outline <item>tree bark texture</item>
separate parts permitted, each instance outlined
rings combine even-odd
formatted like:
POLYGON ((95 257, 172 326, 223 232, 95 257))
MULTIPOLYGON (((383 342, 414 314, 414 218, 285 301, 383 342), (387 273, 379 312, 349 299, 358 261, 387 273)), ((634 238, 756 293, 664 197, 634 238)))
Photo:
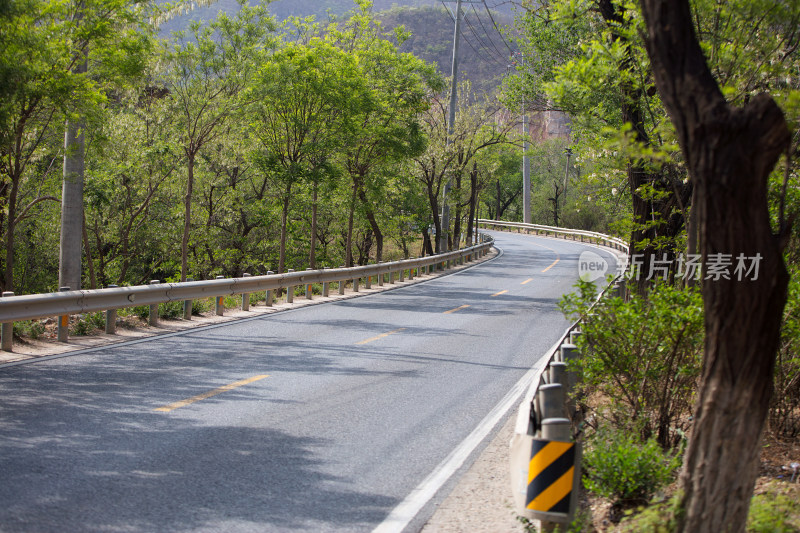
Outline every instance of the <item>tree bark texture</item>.
POLYGON ((83 209, 84 163, 85 144, 84 133, 85 126, 82 120, 67 122, 65 134, 65 151, 63 167, 62 196, 61 229, 60 238, 59 287, 69 287, 73 290, 81 290, 81 276, 83 209))
POLYGON ((646 44, 653 65, 656 84, 677 131, 694 185, 701 251, 706 274, 712 254, 730 254, 735 267, 737 256, 760 257, 758 279, 706 279, 703 283, 706 334, 703 370, 690 440, 681 477, 683 511, 678 530, 685 532, 712 531, 743 531, 759 463, 759 444, 772 392, 772 378, 789 278, 783 262, 779 235, 772 234, 767 203, 767 178, 782 152, 789 146, 790 136, 782 111, 768 95, 757 95, 742 109, 727 104, 707 65, 693 28, 688 0, 641 0, 648 33, 646 44))

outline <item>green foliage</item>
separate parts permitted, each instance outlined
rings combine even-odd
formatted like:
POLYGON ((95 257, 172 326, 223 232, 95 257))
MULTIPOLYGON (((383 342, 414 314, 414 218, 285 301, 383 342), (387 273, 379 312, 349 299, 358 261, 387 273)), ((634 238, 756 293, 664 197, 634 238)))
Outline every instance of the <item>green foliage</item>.
POLYGON ((782 485, 773 481, 752 498, 746 528, 747 533, 795 533, 800 531, 800 491, 791 485, 782 485))
POLYGON ((29 320, 27 321, 18 321, 13 323, 13 336, 18 338, 25 337, 35 340, 41 337, 45 332, 45 325, 39 320, 29 320))
POLYGON ((672 481, 675 471, 680 465, 680 457, 664 452, 655 439, 649 439, 643 443, 633 434, 624 429, 613 429, 603 426, 587 440, 587 448, 584 453, 584 485, 589 491, 608 499, 617 504, 626 505, 647 503, 657 491, 672 481))
POLYGON ((105 317, 103 312, 95 312, 79 315, 78 315, 76 320, 71 325, 69 331, 69 335, 80 336, 90 335, 99 330, 103 330, 105 327, 105 317))
POLYGON ((674 533, 677 529, 677 520, 681 514, 681 491, 677 491, 672 497, 665 501, 653 503, 643 508, 642 507, 626 512, 626 516, 622 520, 619 526, 620 533, 674 533))
MULTIPOLYGON (((800 435, 800 266, 796 257, 788 264, 791 275, 788 290, 788 297, 784 312, 783 324, 781 332, 781 342, 776 361, 774 379, 774 392, 771 400, 769 416, 769 427, 776 436, 786 439, 793 439, 800 435)), ((791 254, 796 255, 797 243, 793 244, 791 254)))
POLYGON ((572 319, 582 318, 582 334, 579 342, 583 355, 579 362, 583 377, 583 387, 586 394, 598 393, 609 401, 607 414, 616 427, 639 433, 644 440, 654 435, 663 447, 675 446, 682 438, 687 425, 696 383, 699 378, 704 329, 701 295, 696 290, 675 288, 665 285, 656 286, 646 297, 635 295, 627 302, 619 298, 605 298, 589 311, 597 292, 592 283, 578 282, 578 291, 564 297, 560 305, 565 314, 572 319))
MULTIPOLYGON (((171 319, 178 319, 183 317, 183 301, 171 301, 173 302, 159 303, 158 314, 160 318, 171 319)), ((148 313, 149 316, 149 310, 148 313)))

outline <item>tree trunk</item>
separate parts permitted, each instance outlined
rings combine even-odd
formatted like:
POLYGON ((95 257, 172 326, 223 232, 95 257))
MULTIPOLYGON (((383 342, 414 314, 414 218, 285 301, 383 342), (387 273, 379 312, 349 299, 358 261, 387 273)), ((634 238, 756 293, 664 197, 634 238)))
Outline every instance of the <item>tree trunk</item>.
POLYGON ((181 244, 181 281, 185 283, 188 273, 188 247, 191 225, 191 214, 194 176, 194 168, 196 152, 191 149, 188 154, 187 163, 187 183, 184 200, 184 225, 181 244))
POLYGON ((73 290, 81 290, 81 277, 83 206, 84 165, 85 143, 84 133, 85 125, 84 121, 67 121, 65 136, 65 152, 63 166, 62 199, 59 272, 59 287, 69 287, 73 290))
POLYGON ((471 244, 473 240, 474 222, 476 211, 476 207, 478 192, 478 177, 477 162, 473 162, 473 168, 470 174, 470 189, 469 212, 467 227, 466 241, 471 244))
POLYGON ((767 178, 782 152, 789 146, 790 136, 782 111, 768 95, 756 95, 742 110, 728 105, 708 68, 694 32, 688 0, 641 0, 648 31, 647 48, 653 64, 657 87, 678 133, 679 141, 695 186, 700 243, 706 277, 713 254, 729 254, 735 267, 740 256, 759 266, 758 274, 739 280, 734 270, 728 280, 703 279, 706 335, 703 369, 690 440, 681 477, 683 496, 679 532, 714 531, 743 532, 759 463, 759 444, 772 392, 772 378, 788 281, 779 236, 772 233, 767 202, 767 178))
POLYGON ((311 233, 310 243, 309 266, 312 269, 316 269, 316 257, 317 231, 318 191, 318 183, 314 182, 313 184, 312 197, 312 210, 311 233))
POLYGON ((3 291, 14 291, 14 260, 16 207, 19 184, 19 179, 12 179, 11 188, 8 200, 7 219, 6 234, 5 239, 6 243, 4 280, 3 291))
POLYGON ((462 206, 460 201, 461 193, 461 185, 462 177, 460 169, 456 174, 455 185, 455 193, 454 195, 456 198, 454 202, 455 206, 454 226, 449 246, 451 250, 460 248, 461 229, 462 221, 461 219, 462 213, 462 206))
POLYGON ((354 184, 352 193, 349 211, 348 226, 346 245, 346 267, 353 267, 353 238, 354 216, 356 193, 356 188, 354 184))
POLYGON ((354 177, 354 185, 358 192, 358 196, 361 202, 364 207, 366 216, 372 230, 376 245, 376 261, 381 263, 382 257, 384 237, 382 232, 379 227, 375 214, 370 205, 363 186, 363 176, 354 177))
MULTIPOLYGON (((678 205, 685 205, 689 200, 690 187, 682 184, 678 187, 670 182, 671 177, 666 167, 656 170, 650 169, 640 161, 631 160, 628 165, 627 174, 632 200, 634 226, 631 236, 631 255, 637 255, 637 262, 641 269, 635 280, 638 294, 646 294, 651 284, 651 266, 655 259, 662 260, 665 253, 670 264, 674 264, 676 252, 675 243, 684 226, 682 212, 678 210, 678 205), (642 186, 649 186, 663 194, 656 198, 641 195, 642 186)), ((642 110, 644 95, 643 88, 631 82, 624 82, 621 87, 621 116, 623 123, 631 123, 637 141, 648 148, 652 143, 645 126, 642 110)), ((628 37, 621 29, 629 23, 624 13, 625 8, 612 0, 599 0, 600 11, 609 28, 613 39, 625 46, 626 54, 619 67, 620 71, 627 72, 632 70, 633 64, 628 37)))
POLYGON ((278 273, 282 273, 285 271, 286 249, 287 236, 288 216, 292 184, 288 182, 283 198, 283 202, 281 220, 281 231, 279 251, 279 260, 278 273))
POLYGON ((429 256, 434 255, 433 247, 429 233, 427 227, 424 227, 422 231, 423 241, 423 247, 422 254, 423 256, 427 255, 429 256))
MULTIPOLYGON (((83 199, 85 156, 85 119, 81 118, 75 121, 70 120, 66 122, 63 167, 61 228, 59 254, 59 287, 69 287, 73 290, 79 290, 81 286, 81 275, 83 212, 83 199)), ((78 60, 73 69, 74 74, 80 76, 88 71, 88 47, 78 53, 84 57, 78 60)), ((74 20, 79 26, 85 7, 84 2, 80 2, 74 20)))

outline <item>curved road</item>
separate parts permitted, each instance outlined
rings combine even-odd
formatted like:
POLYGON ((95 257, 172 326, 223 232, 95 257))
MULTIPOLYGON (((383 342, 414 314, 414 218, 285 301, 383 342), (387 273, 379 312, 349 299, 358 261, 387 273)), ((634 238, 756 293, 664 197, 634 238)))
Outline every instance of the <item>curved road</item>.
MULTIPOLYGON (((415 489, 448 458, 561 335, 568 324, 555 305, 562 294, 570 291, 578 275, 577 256, 590 249, 615 264, 612 254, 580 243, 494 232, 500 257, 458 273, 371 296, 312 306, 53 360, 0 369, 0 531, 70 532, 275 531, 373 531, 404 501, 427 502, 415 489)), ((387 529, 419 530, 448 489, 447 484, 424 507, 400 506, 407 516, 387 529)))

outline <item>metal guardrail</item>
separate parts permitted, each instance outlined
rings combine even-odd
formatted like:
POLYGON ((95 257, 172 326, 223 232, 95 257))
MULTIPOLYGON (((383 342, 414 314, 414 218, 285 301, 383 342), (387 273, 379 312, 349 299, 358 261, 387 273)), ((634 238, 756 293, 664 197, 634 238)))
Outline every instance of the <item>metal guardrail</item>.
POLYGON ((333 282, 343 283, 353 281, 356 290, 361 279, 365 279, 365 286, 369 289, 372 278, 389 275, 389 283, 394 283, 395 273, 401 282, 406 272, 411 280, 416 270, 418 274, 438 265, 447 268, 484 256, 494 244, 494 240, 486 235, 481 235, 482 242, 467 248, 426 257, 354 267, 298 271, 278 274, 174 283, 153 283, 146 285, 13 296, 6 292, 0 300, 0 321, 3 325, 2 332, 2 350, 11 351, 12 322, 51 317, 64 317, 70 315, 101 311, 114 312, 119 309, 145 305, 156 306, 161 303, 238 295, 246 296, 255 292, 288 289, 291 296, 294 287, 319 283, 323 284, 323 297, 328 295, 328 285, 333 282))
MULTIPOLYGON (((510 445, 510 470, 512 490, 518 513, 526 518, 540 520, 540 530, 552 530, 555 524, 569 524, 573 518, 580 479, 581 446, 573 442, 572 425, 579 411, 570 395, 577 385, 578 375, 569 363, 581 357, 574 340, 580 333, 580 322, 574 322, 553 347, 545 353, 544 364, 537 372, 519 407, 513 436, 510 445), (544 446, 551 441, 559 444, 555 449, 544 446), (548 495, 547 499, 538 497, 544 489, 548 495)), ((478 220, 484 225, 495 228, 509 228, 572 238, 599 244, 627 253, 630 245, 620 239, 599 233, 537 225, 487 220, 478 220)), ((610 291, 619 296, 624 296, 625 286, 619 283, 624 275, 620 274, 598 295, 595 304, 610 291)))
POLYGON ((563 238, 572 237, 572 240, 578 240, 582 242, 591 242, 609 247, 627 253, 629 252, 629 245, 624 240, 601 233, 540 225, 484 219, 479 219, 478 223, 483 225, 491 229, 504 228, 513 228, 520 231, 524 230, 529 233, 542 234, 546 236, 563 237, 563 238))

